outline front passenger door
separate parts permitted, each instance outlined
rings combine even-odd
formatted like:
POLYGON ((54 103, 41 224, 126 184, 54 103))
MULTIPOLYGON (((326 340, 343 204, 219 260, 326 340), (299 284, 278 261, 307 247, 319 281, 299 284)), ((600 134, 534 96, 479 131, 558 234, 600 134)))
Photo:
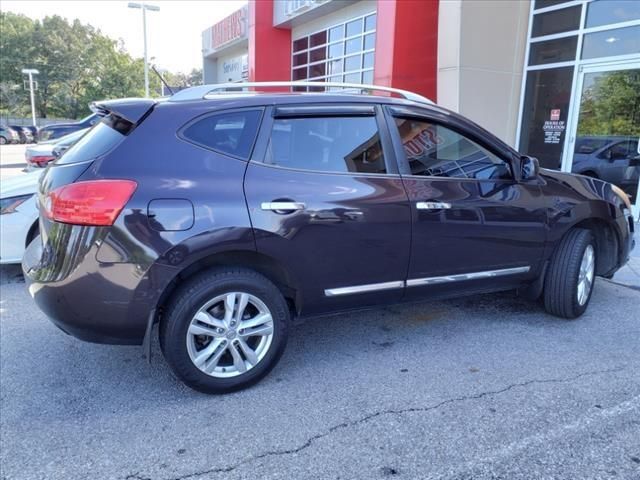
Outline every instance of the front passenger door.
POLYGON ((389 118, 400 161, 400 170, 412 209, 412 246, 406 293, 408 297, 451 292, 452 287, 456 290, 481 291, 516 285, 538 275, 544 246, 546 215, 538 183, 520 183, 515 180, 509 161, 480 143, 479 139, 455 129, 443 118, 415 115, 395 115, 389 118))

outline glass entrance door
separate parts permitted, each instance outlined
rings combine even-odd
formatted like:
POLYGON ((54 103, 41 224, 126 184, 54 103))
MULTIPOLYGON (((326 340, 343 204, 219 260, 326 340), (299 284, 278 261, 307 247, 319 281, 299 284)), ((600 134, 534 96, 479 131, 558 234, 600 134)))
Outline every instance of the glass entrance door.
POLYGON ((590 176, 610 182, 620 187, 629 195, 634 206, 634 216, 637 220, 640 210, 640 201, 638 197, 640 177, 640 62, 633 62, 582 66, 578 76, 577 91, 580 95, 569 126, 571 133, 563 164, 563 170, 590 176))

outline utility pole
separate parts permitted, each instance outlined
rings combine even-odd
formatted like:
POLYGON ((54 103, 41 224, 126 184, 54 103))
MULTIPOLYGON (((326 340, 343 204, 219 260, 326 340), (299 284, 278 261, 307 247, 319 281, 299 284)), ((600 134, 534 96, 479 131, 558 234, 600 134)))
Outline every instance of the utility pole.
POLYGON ((29 79, 30 101, 31 105, 32 119, 33 126, 36 127, 35 99, 34 98, 34 88, 33 75, 39 74, 39 71, 36 69, 22 69, 22 73, 28 75, 29 79))
POLYGON ((149 83, 147 51, 147 42, 146 19, 146 11, 160 11, 160 7, 144 3, 137 3, 131 2, 127 4, 129 8, 140 9, 142 10, 143 27, 144 47, 144 77, 145 93, 145 97, 149 97, 149 83))

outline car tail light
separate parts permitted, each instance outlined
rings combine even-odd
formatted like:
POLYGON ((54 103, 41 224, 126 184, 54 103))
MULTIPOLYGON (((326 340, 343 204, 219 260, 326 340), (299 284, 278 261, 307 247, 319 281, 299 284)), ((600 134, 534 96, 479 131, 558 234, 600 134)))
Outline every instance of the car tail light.
POLYGON ((57 222, 77 225, 100 226, 108 226, 112 225, 134 192, 137 187, 137 183, 129 180, 97 180, 95 181, 84 181, 66 185, 53 190, 47 194, 43 207, 44 213, 47 217, 57 222))
POLYGON ((39 156, 34 156, 30 157, 27 159, 28 163, 35 164, 41 167, 46 165, 48 163, 56 159, 56 157, 54 156, 45 155, 41 155, 39 156))

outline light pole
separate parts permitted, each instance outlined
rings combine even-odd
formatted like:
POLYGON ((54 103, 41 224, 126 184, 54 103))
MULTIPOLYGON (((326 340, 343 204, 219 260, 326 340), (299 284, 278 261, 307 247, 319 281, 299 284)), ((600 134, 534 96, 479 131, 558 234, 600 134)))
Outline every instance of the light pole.
POLYGON ((157 6, 151 5, 144 3, 137 3, 131 2, 127 4, 129 8, 141 9, 142 11, 143 26, 144 46, 144 73, 145 93, 145 97, 149 97, 149 82, 148 71, 147 48, 146 18, 146 11, 158 11, 161 9, 157 6))
POLYGON ((36 69, 22 69, 22 73, 28 75, 29 79, 30 99, 32 115, 32 122, 34 127, 36 127, 36 120, 35 107, 34 92, 33 75, 39 74, 39 71, 36 69))

